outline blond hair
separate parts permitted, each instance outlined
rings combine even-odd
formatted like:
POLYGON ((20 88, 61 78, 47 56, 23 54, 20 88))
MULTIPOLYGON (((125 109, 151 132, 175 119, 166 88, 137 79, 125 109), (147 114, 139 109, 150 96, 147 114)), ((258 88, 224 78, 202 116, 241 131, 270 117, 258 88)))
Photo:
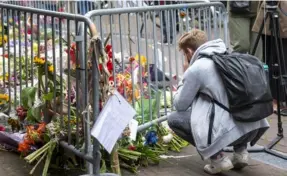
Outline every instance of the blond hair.
POLYGON ((182 50, 186 51, 187 48, 194 50, 194 51, 198 49, 197 48, 201 47, 200 46, 208 41, 206 33, 204 31, 197 29, 192 29, 191 31, 186 33, 181 36, 178 42, 178 46, 180 50, 182 50))

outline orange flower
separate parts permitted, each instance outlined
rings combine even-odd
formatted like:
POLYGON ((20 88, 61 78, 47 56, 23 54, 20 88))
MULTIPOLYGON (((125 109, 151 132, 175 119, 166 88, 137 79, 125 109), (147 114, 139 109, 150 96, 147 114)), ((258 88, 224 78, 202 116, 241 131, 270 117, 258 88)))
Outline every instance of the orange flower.
POLYGON ((26 128, 27 134, 31 134, 33 132, 34 128, 34 126, 27 126, 26 128))
POLYGON ((25 154, 29 151, 30 147, 30 145, 29 144, 25 142, 25 140, 21 143, 19 143, 18 147, 18 151, 24 153, 25 154))
POLYGON ((180 17, 183 18, 186 16, 186 13, 183 11, 180 12, 180 17))
POLYGON ((27 153, 30 149, 32 144, 34 144, 34 141, 30 140, 26 138, 25 138, 23 142, 21 143, 19 143, 18 147, 18 151, 24 153, 22 154, 27 154, 27 153))
POLYGON ((37 131, 39 134, 40 134, 45 131, 46 125, 45 123, 40 123, 42 124, 39 124, 37 131))
POLYGON ((135 61, 135 58, 134 57, 130 57, 129 60, 131 62, 135 61))
POLYGON ((140 97, 140 91, 137 89, 135 89, 134 93, 134 97, 137 101, 140 97))

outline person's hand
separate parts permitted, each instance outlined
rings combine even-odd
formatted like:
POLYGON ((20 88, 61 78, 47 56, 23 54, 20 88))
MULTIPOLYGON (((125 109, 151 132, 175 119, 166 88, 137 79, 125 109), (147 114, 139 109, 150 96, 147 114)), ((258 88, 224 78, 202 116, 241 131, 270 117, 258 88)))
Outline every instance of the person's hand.
POLYGON ((185 53, 184 51, 184 58, 185 56, 184 63, 183 68, 184 66, 184 72, 187 70, 190 64, 190 60, 192 57, 194 52, 190 49, 188 48, 187 48, 185 53))
POLYGON ((187 59, 185 59, 183 67, 184 71, 184 72, 188 69, 189 65, 189 61, 188 63, 187 59))

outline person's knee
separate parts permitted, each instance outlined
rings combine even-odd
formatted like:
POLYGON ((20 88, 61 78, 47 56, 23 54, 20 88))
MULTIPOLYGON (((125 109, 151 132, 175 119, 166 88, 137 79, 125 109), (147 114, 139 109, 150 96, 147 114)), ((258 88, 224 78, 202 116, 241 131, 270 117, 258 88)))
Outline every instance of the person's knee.
POLYGON ((169 116, 168 114, 167 120, 168 126, 172 129, 176 128, 175 127, 175 123, 174 122, 175 118, 171 113, 169 116))
POLYGON ((172 130, 175 129, 179 129, 186 133, 190 133, 191 132, 190 121, 190 112, 188 111, 184 112, 172 112, 172 113, 168 115, 167 120, 169 126, 172 130))

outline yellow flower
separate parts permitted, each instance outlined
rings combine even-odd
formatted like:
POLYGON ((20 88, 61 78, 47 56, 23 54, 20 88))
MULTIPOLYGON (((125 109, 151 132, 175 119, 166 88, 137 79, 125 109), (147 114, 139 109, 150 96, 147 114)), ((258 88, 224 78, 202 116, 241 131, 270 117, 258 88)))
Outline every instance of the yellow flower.
POLYGON ((45 63, 45 59, 43 58, 34 57, 34 63, 41 65, 43 65, 45 63))
POLYGON ((5 34, 3 39, 1 34, 0 37, 0 45, 4 44, 2 42, 3 40, 5 44, 7 41, 7 34, 6 36, 5 34))
POLYGON ((132 79, 131 78, 131 75, 128 73, 125 74, 125 79, 128 80, 132 79))
POLYGON ((54 73, 54 69, 53 65, 51 65, 48 67, 48 71, 51 73, 54 73))
POLYGON ((134 92, 134 97, 136 100, 140 99, 140 91, 137 89, 135 89, 134 92))
POLYGON ((9 100, 9 95, 5 94, 0 94, 0 100, 10 101, 9 100))
POLYGON ((122 82, 125 78, 123 74, 117 74, 116 79, 117 81, 122 82))
POLYGON ((0 76, 0 81, 3 80, 4 77, 4 81, 8 81, 9 79, 9 75, 10 74, 6 73, 5 76, 0 76))
MULTIPOLYGON (((147 61, 147 58, 145 56, 141 55, 140 58, 141 58, 140 61, 142 66, 145 66, 147 61)), ((135 57, 135 59, 138 63, 139 61, 139 57, 138 53, 135 57)))

